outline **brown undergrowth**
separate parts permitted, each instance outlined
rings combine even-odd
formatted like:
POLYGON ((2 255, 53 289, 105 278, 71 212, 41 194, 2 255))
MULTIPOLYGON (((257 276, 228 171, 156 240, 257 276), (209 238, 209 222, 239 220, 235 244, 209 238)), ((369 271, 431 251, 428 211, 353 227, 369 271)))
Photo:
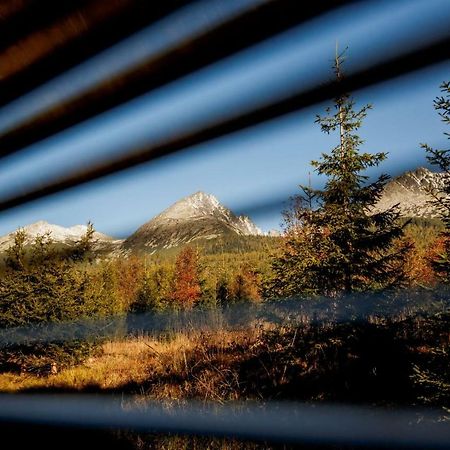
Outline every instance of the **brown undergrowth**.
POLYGON ((418 405, 447 406, 450 400, 448 358, 450 344, 449 317, 443 313, 432 317, 372 320, 344 323, 308 323, 295 327, 260 325, 243 330, 181 331, 157 337, 142 336, 104 343, 102 354, 91 358, 84 364, 47 376, 7 373, 0 374, 0 390, 5 392, 38 391, 121 393, 138 396, 140 400, 155 399, 169 404, 190 399, 223 403, 232 400, 269 400, 334 401, 386 405, 418 405))
MULTIPOLYGON (((225 403, 231 400, 297 400, 311 402, 334 402, 359 403, 392 407, 429 405, 443 411, 438 418, 446 420, 450 400, 450 372, 448 366, 450 343, 450 317, 445 314, 437 314, 431 317, 398 317, 394 319, 372 318, 365 321, 341 323, 316 323, 304 320, 302 325, 290 327, 264 324, 241 330, 217 329, 213 331, 178 331, 156 337, 142 335, 105 343, 100 354, 87 360, 84 364, 49 375, 0 373, 0 390, 4 392, 82 392, 131 395, 138 404, 144 405, 149 400, 160 400, 167 406, 181 404, 190 399, 205 402, 225 403)), ((210 438, 155 435, 121 432, 110 435, 99 434, 98 440, 112 439, 117 448, 144 449, 150 448, 173 449, 204 448, 217 449, 291 448, 210 438)), ((77 443, 81 436, 74 436, 77 443)))

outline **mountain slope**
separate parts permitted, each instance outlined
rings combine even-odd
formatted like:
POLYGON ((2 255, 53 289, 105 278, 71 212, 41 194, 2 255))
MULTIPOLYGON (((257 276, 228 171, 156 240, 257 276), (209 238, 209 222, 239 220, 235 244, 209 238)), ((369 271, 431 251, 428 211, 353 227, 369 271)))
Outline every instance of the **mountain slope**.
POLYGON ((151 251, 158 249, 165 249, 192 242, 199 239, 212 239, 230 234, 242 236, 253 235, 262 235, 261 231, 247 216, 236 216, 228 209, 221 205, 214 196, 202 192, 198 192, 192 195, 182 199, 142 226, 122 244, 124 249, 138 251, 142 250, 151 251))
POLYGON ((375 207, 374 211, 385 210, 399 203, 400 214, 404 217, 438 218, 438 213, 435 207, 429 203, 433 198, 430 194, 430 190, 438 192, 442 187, 444 179, 444 174, 430 171, 422 166, 413 171, 407 172, 389 182, 385 187, 382 197, 375 207))

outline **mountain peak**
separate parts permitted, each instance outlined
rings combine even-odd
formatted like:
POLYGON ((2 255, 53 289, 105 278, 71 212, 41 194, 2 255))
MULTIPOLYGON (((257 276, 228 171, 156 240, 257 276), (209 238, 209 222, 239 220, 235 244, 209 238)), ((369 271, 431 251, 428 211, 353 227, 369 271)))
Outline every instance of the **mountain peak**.
POLYGON ((408 171, 399 176, 394 178, 393 181, 401 182, 411 180, 418 184, 439 178, 439 173, 434 172, 424 167, 419 167, 414 170, 408 171))
POLYGON ((52 226, 50 223, 44 220, 40 220, 31 224, 26 225, 23 227, 21 227, 25 230, 44 229, 51 228, 52 226))
POLYGON ((160 220, 172 219, 179 220, 191 219, 196 217, 213 215, 217 213, 226 213, 227 209, 223 207, 215 196, 199 191, 181 199, 159 214, 155 219, 160 220))
POLYGON ((433 172, 427 168, 421 166, 417 168, 411 173, 414 173, 419 176, 424 176, 432 174, 433 172))
POLYGON ((217 198, 214 195, 206 193, 202 191, 198 191, 184 198, 187 199, 193 199, 201 201, 210 201, 212 200, 218 202, 217 198))
POLYGON ((179 200, 150 221, 143 225, 131 236, 125 242, 125 247, 138 249, 146 248, 152 251, 157 248, 168 248, 191 242, 198 239, 211 239, 228 234, 245 235, 261 235, 262 233, 248 217, 237 216, 230 210, 222 205, 214 195, 199 191, 179 200))
POLYGON ((212 209, 220 207, 221 205, 218 199, 214 195, 206 193, 202 191, 198 191, 193 194, 182 199, 176 203, 184 202, 188 202, 194 205, 198 206, 211 207, 212 209))

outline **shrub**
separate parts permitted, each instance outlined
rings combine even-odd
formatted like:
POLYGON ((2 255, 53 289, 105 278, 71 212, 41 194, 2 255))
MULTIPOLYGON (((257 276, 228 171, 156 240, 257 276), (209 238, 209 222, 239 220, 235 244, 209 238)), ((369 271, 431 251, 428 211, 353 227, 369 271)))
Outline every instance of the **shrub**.
MULTIPOLYGON (((14 243, 7 253, 6 266, 0 282, 0 327, 6 329, 16 327, 36 327, 42 333, 46 326, 58 323, 108 315, 117 312, 117 304, 110 298, 105 281, 99 282, 90 270, 89 263, 82 257, 91 249, 89 242, 92 238, 92 230, 90 226, 86 234, 70 251, 57 250, 49 234, 38 236, 30 246, 26 247, 27 237, 24 231, 20 230, 16 233, 14 243)), ((29 341, 9 345, 0 349, 0 367, 7 370, 42 371, 78 362, 84 358, 96 348, 95 338, 89 341, 73 340, 53 342, 50 336, 49 341, 36 343, 30 336, 29 341)))

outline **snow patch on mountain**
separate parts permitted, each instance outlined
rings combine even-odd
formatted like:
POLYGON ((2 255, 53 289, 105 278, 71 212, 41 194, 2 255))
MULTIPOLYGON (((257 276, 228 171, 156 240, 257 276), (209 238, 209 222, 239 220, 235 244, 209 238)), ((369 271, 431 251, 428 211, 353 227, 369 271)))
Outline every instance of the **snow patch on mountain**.
MULTIPOLYGON (((21 228, 26 234, 26 244, 31 244, 38 236, 49 235, 53 242, 68 244, 73 244, 84 236, 87 230, 87 225, 77 225, 70 227, 64 227, 46 222, 47 221, 39 221, 21 228)), ((13 245, 16 231, 4 236, 0 237, 0 252, 3 252, 13 245)), ((93 238, 96 241, 100 243, 112 243, 116 242, 113 238, 102 233, 95 231, 93 238)))

